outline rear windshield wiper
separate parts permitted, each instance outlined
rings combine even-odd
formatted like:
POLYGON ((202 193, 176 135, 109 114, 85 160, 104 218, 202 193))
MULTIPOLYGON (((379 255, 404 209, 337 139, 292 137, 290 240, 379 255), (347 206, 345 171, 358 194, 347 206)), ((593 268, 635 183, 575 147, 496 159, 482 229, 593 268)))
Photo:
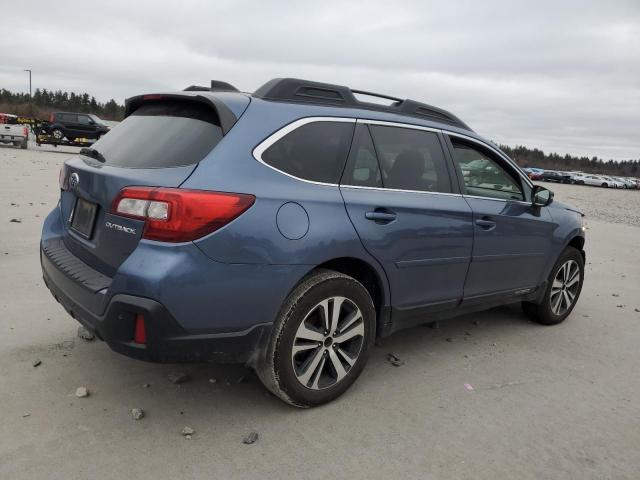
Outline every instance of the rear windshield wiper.
POLYGON ((99 161, 103 163, 106 161, 106 158, 98 151, 94 149, 86 147, 84 147, 79 151, 80 155, 84 155, 90 157, 99 161))

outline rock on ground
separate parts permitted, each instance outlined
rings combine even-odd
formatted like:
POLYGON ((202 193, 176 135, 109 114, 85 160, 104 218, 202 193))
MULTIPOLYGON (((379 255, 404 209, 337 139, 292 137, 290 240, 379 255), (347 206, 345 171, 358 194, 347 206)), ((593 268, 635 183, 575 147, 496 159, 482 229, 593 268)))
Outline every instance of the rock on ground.
POLYGON ((88 388, 84 387, 78 387, 75 393, 76 397, 80 398, 84 398, 89 396, 89 392, 88 388))
POLYGON ((135 420, 139 420, 143 418, 145 414, 144 413, 143 409, 139 408, 134 408, 131 410, 131 414, 132 416, 135 420))

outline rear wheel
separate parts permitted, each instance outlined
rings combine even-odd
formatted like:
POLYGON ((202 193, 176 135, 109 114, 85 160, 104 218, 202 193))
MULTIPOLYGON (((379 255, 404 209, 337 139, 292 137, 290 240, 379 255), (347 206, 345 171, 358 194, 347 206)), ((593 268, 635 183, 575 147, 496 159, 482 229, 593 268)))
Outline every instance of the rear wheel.
POLYGON ((20 148, 23 149, 27 149, 28 145, 28 141, 26 139, 20 144, 20 148))
POLYGON ((62 141, 64 138, 64 134, 61 129, 57 128, 51 132, 51 133, 55 140, 58 141, 62 141))
POLYGON ((547 287, 543 298, 540 303, 523 302, 523 309, 534 321, 546 325, 554 325, 560 323, 567 318, 577 303, 582 288, 584 277, 584 260, 581 253, 575 247, 567 247, 556 262, 547 283, 547 287))
POLYGON ((337 272, 328 270, 320 270, 307 278, 289 295, 274 325, 272 335, 264 359, 256 368, 258 375, 267 388, 284 401, 298 407, 311 407, 326 403, 340 396, 353 384, 364 368, 375 336, 375 310, 371 297, 365 287, 353 278, 337 272))
POLYGON ((607 188, 608 186, 608 184, 607 183, 603 183, 602 182, 601 187, 607 188))

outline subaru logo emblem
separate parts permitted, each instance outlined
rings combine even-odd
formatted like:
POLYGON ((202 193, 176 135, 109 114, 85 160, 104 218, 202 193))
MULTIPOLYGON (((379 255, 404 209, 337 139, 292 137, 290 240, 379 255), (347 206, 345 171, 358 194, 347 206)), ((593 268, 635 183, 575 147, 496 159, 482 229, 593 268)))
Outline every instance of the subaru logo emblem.
POLYGON ((69 178, 69 185, 71 189, 76 189, 79 183, 79 175, 75 172, 71 174, 69 178))

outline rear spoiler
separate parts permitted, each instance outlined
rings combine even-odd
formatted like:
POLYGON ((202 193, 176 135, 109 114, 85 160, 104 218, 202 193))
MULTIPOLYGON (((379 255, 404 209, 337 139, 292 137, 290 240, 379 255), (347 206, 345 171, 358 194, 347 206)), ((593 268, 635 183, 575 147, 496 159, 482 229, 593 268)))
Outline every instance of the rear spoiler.
POLYGON ((224 102, 212 95, 208 95, 203 92, 191 91, 193 92, 175 93, 148 94, 131 97, 125 100, 125 107, 124 118, 127 117, 142 105, 148 102, 166 99, 173 99, 202 103, 215 110, 218 116, 223 135, 226 135, 236 123, 238 119, 234 113, 226 106, 224 102))

